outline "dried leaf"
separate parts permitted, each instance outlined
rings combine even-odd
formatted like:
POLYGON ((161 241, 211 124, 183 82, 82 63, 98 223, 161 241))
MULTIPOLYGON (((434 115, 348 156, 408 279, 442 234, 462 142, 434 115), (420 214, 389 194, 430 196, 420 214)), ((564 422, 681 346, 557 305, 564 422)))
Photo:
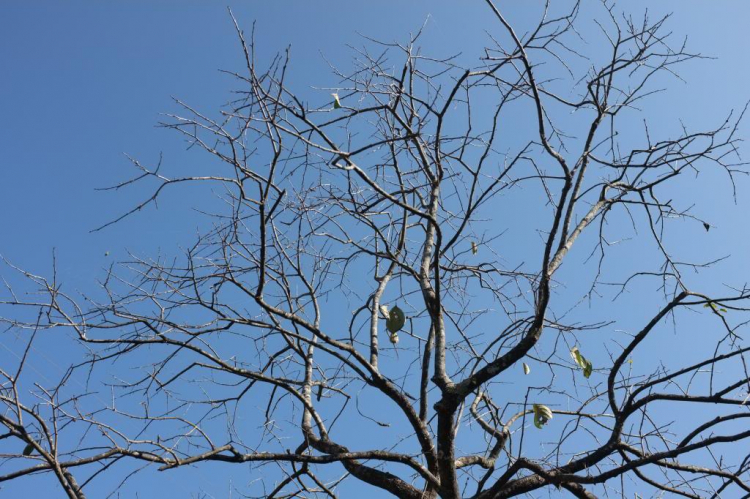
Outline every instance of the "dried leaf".
POLYGON ((390 310, 388 318, 386 322, 386 326, 389 332, 396 333, 404 327, 405 321, 405 315, 403 311, 396 305, 394 308, 390 310))
POLYGON ((342 107, 339 97, 337 93, 333 93, 331 94, 334 99, 334 109, 339 109, 342 107))
POLYGON ((571 350, 571 356, 576 364, 582 369, 585 378, 589 378, 593 370, 593 364, 582 355, 577 347, 573 347, 571 350))
POLYGON ((541 429, 549 420, 553 418, 552 411, 546 406, 539 404, 534 404, 533 407, 534 419, 534 423, 537 428, 541 429))

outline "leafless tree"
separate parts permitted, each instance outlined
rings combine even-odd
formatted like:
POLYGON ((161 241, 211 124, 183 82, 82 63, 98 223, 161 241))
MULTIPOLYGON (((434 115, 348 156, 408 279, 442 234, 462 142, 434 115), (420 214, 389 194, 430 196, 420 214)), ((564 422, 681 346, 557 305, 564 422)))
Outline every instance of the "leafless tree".
POLYGON ((335 497, 348 481, 401 498, 496 498, 566 491, 577 497, 616 496, 750 497, 748 345, 742 338, 750 291, 742 287, 709 288, 702 276, 712 262, 685 262, 667 235, 678 226, 708 231, 712 225, 693 212, 698 172, 717 168, 732 181, 745 170, 737 152, 739 112, 706 131, 683 130, 670 138, 633 120, 682 62, 699 58, 665 31, 667 19, 629 18, 600 3, 596 21, 576 3, 558 15, 547 9, 532 29, 515 32, 496 4, 485 3, 498 28, 472 66, 459 57, 432 58, 419 49, 419 33, 404 44, 368 40, 348 70, 332 68, 341 85, 317 91, 319 102, 296 95, 287 80, 288 53, 260 68, 253 38, 235 24, 245 64, 232 102, 213 117, 178 101, 182 113, 168 115, 163 124, 212 159, 201 175, 180 176, 131 160, 137 175, 111 188, 148 184, 147 197, 112 223, 145 209, 182 184, 206 184, 215 195, 208 227, 179 259, 133 257, 109 269, 97 295, 66 295, 55 277, 41 277, 6 263, 30 285, 25 291, 8 286, 2 302, 4 324, 27 345, 22 358, 2 358, 0 482, 51 473, 70 498, 83 498, 88 484, 109 475, 115 489, 145 465, 164 470, 213 462, 251 465, 253 484, 244 492, 255 497, 335 497), (45 384, 26 369, 36 341, 67 330, 87 353, 59 380, 45 384), (605 59, 587 58, 576 25, 595 21, 608 52, 605 59), (650 365, 644 351, 669 342, 693 342, 690 356, 666 355, 650 365), (626 305, 633 295, 645 296, 652 308, 626 305))

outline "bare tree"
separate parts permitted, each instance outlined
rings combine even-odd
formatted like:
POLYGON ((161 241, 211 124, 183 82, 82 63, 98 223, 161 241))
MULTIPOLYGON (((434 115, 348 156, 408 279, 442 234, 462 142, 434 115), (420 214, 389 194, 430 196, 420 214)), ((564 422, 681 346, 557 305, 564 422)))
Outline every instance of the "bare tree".
POLYGON ((261 497, 333 497, 351 480, 401 498, 499 498, 564 490, 575 496, 669 494, 690 497, 750 497, 748 344, 740 337, 750 292, 744 288, 707 288, 702 273, 712 262, 685 262, 667 235, 676 227, 712 228, 690 209, 701 190, 683 188, 705 169, 719 169, 732 180, 744 171, 736 149, 738 114, 703 132, 686 129, 671 139, 632 118, 680 63, 698 58, 664 31, 667 18, 635 20, 601 3, 597 23, 609 54, 599 62, 586 58, 578 31, 579 3, 559 15, 546 10, 537 24, 523 33, 513 29, 496 5, 485 2, 498 27, 474 65, 465 66, 460 57, 432 58, 419 49, 419 33, 404 44, 368 41, 348 70, 332 68, 341 83, 316 104, 296 95, 287 81, 288 53, 260 68, 253 39, 235 24, 245 63, 234 99, 216 118, 184 104, 162 124, 214 159, 200 176, 172 175, 133 159, 136 175, 111 189, 138 184, 156 185, 144 199, 112 224, 157 202, 163 192, 190 183, 208 184, 217 196, 208 227, 180 259, 133 257, 109 269, 98 295, 70 296, 57 281, 13 267, 32 286, 25 292, 8 287, 3 301, 4 323, 28 345, 23 358, 2 360, 0 482, 51 472, 70 498, 82 498, 90 481, 109 475, 115 489, 143 465, 165 470, 210 462, 250 464, 256 479, 248 494, 261 497), (54 330, 71 331, 86 353, 60 381, 37 383, 25 367, 35 341, 54 330), (659 335, 685 341, 690 330, 694 357, 664 354, 654 366, 639 359, 659 335), (647 297, 653 308, 627 306, 631 292, 647 297), (132 463, 124 475, 114 463, 132 463))

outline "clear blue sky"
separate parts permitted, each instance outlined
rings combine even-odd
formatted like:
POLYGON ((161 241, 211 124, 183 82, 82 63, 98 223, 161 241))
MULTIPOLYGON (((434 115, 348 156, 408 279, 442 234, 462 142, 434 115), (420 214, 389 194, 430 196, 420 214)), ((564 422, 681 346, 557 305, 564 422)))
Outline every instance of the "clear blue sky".
MULTIPOLYGON (((56 248, 61 281, 70 289, 89 290, 104 266, 130 251, 143 255, 173 255, 192 242, 199 220, 185 209, 192 206, 190 196, 175 191, 156 209, 95 234, 88 231, 120 214, 145 192, 137 189, 123 193, 95 192, 95 188, 110 185, 131 173, 123 152, 153 164, 162 152, 167 163, 191 162, 188 167, 200 166, 195 156, 184 154, 184 144, 170 132, 155 128, 159 113, 175 110, 172 95, 200 109, 213 109, 227 100, 231 81, 216 70, 240 68, 242 60, 225 3, 202 1, 79 1, 51 2, 4 0, 0 7, 0 254, 18 265, 38 273, 49 273, 52 249, 56 248)), ((488 31, 498 30, 481 1, 390 0, 377 2, 277 0, 229 2, 238 20, 248 32, 254 20, 259 51, 267 57, 291 44, 294 87, 303 93, 313 86, 335 85, 323 57, 344 64, 349 56, 345 44, 364 44, 358 33, 382 39, 403 41, 427 20, 427 29, 423 44, 431 53, 479 55, 488 31)), ((680 72, 687 83, 673 81, 667 93, 649 102, 645 116, 674 130, 680 117, 689 125, 711 127, 731 109, 741 107, 750 97, 750 72, 748 68, 750 3, 737 1, 687 2, 677 0, 655 2, 627 1, 627 10, 639 14, 647 5, 654 13, 675 12, 669 27, 678 35, 687 35, 690 48, 718 59, 689 63, 680 72)), ((712 178, 703 185, 704 193, 714 190, 722 194, 698 207, 715 228, 700 244, 686 238, 684 252, 709 257, 731 253, 737 258, 715 270, 721 282, 738 282, 737 272, 750 276, 745 266, 750 247, 746 223, 750 190, 740 191, 739 206, 734 206, 721 177, 712 178)), ((230 474, 203 471, 182 470, 149 478, 139 497, 200 497, 228 497, 230 474)), ((62 497, 62 492, 52 485, 41 494, 38 484, 29 478, 0 491, 2 497, 20 497, 34 492, 40 497, 62 497)), ((512 20, 522 22, 536 11, 537 1, 498 1, 512 20)), ((37 366, 54 377, 59 366, 67 365, 66 350, 59 350, 56 363, 37 366)), ((21 345, 0 335, 0 359, 21 345)), ((92 489, 91 497, 98 497, 108 484, 92 489)), ((233 480, 248 480, 240 472, 231 474, 233 480)))

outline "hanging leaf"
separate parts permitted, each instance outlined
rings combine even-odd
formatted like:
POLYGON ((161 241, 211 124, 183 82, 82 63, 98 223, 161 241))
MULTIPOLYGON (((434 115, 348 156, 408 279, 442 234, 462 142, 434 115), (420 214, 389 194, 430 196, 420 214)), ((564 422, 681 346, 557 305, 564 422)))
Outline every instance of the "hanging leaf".
POLYGON ((34 444, 28 443, 23 450, 23 456, 29 456, 33 453, 35 449, 33 445, 34 444))
POLYGON ((523 363, 523 370, 525 375, 528 375, 530 372, 530 368, 527 363, 523 363))
POLYGON ((333 93, 331 94, 334 99, 334 109, 339 109, 342 107, 339 97, 337 93, 333 93))
POLYGON ((582 369, 585 378, 589 378, 593 370, 593 364, 582 355, 577 347, 573 347, 571 350, 571 356, 576 364, 582 369))
POLYGON ((402 329, 405 323, 405 316, 403 311, 396 305, 394 308, 390 310, 388 318, 386 322, 386 326, 389 332, 396 333, 402 329))
POLYGON ((471 244, 472 254, 477 254, 478 252, 478 247, 476 243, 472 241, 471 244))
POLYGON ((548 407, 540 404, 534 404, 533 407, 534 419, 534 423, 536 427, 540 429, 553 417, 552 412, 548 407))

